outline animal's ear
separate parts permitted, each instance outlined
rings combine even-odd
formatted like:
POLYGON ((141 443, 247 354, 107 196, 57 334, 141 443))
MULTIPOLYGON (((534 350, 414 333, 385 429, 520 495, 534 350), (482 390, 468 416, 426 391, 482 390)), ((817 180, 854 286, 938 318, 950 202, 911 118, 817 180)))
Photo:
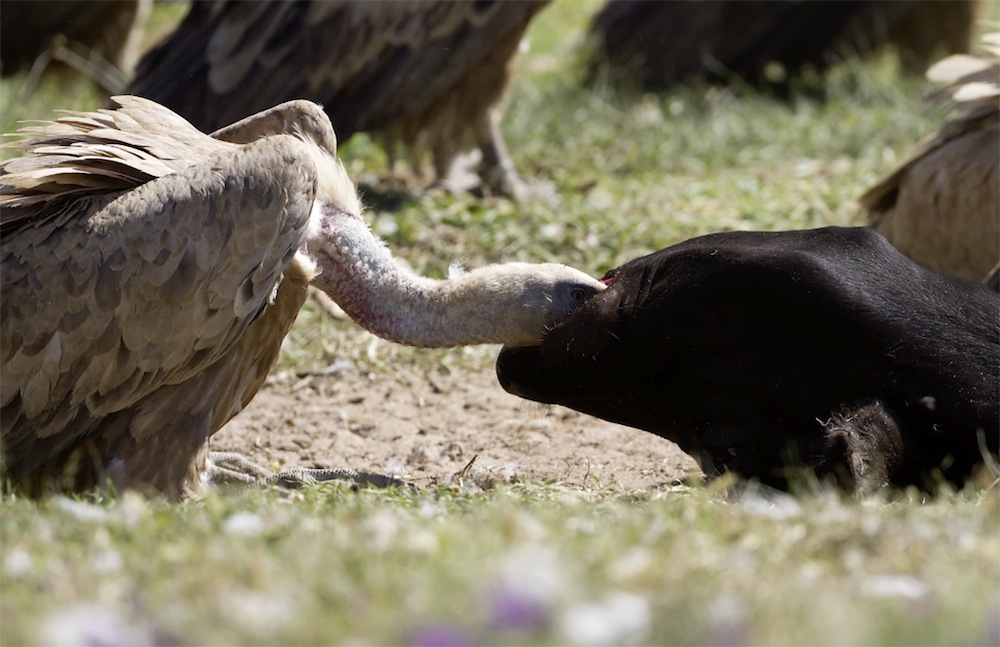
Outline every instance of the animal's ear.
POLYGON ((609 286, 616 288, 618 293, 618 318, 629 319, 634 315, 633 311, 637 309, 647 309, 658 300, 662 293, 669 291, 677 281, 666 277, 677 270, 672 250, 667 248, 629 262, 608 272, 603 280, 609 281, 609 286))

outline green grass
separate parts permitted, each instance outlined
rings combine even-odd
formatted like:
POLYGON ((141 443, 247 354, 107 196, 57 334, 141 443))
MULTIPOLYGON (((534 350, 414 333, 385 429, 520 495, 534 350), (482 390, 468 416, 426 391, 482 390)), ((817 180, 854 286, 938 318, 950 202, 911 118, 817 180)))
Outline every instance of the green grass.
MULTIPOLYGON (((0 504, 0 645, 46 644, 90 633, 90 644, 423 644, 436 631, 480 644, 651 643, 736 644, 996 644, 1000 636, 1000 497, 997 490, 945 494, 932 501, 905 495, 860 502, 820 494, 772 501, 753 495, 734 501, 715 488, 621 491, 527 483, 487 490, 444 488, 421 493, 350 491, 328 486, 289 495, 270 491, 219 493, 177 505, 100 496, 32 502, 9 497, 0 504), (589 630, 587 618, 605 619, 589 630)), ((630 96, 608 88, 583 89, 578 37, 595 2, 564 1, 540 14, 510 97, 503 130, 521 173, 555 184, 562 198, 558 207, 426 192, 371 214, 397 253, 421 272, 441 275, 451 261, 558 260, 597 274, 642 254, 701 233, 737 229, 784 229, 864 222, 853 200, 939 125, 943 110, 921 100, 930 88, 919 80, 901 80, 891 57, 838 67, 827 79, 826 103, 800 98, 784 102, 736 89, 688 88, 661 95, 630 96)), ((347 357, 368 371, 390 372, 400 362, 489 371, 493 347, 424 352, 375 341, 351 323, 334 321, 308 306, 292 332, 279 369, 310 370, 347 357)), ((20 119, 49 117, 53 108, 90 109, 104 100, 87 82, 45 78, 26 95, 23 76, 0 81, 0 119, 6 132, 20 119)), ((342 146, 341 154, 355 176, 382 171, 385 155, 361 135, 342 146)))
POLYGON ((731 502, 715 491, 681 488, 627 494, 526 483, 485 492, 447 488, 419 494, 326 488, 289 496, 259 491, 175 505, 139 501, 6 501, 0 523, 3 545, 0 606, 3 644, 51 644, 86 631, 93 637, 88 644, 126 644, 155 636, 161 644, 429 644, 428 633, 459 635, 474 644, 881 644, 990 644, 997 632, 998 494, 948 496, 935 501, 852 502, 826 496, 770 501, 755 495, 731 502), (588 633, 586 619, 599 619, 597 633, 588 633))

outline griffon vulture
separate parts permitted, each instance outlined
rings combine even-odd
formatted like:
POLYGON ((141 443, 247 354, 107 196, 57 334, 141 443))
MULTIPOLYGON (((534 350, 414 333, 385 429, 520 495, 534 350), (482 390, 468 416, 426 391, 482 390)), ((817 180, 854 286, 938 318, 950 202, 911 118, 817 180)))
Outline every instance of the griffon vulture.
POLYGON ((422 347, 486 343, 537 344, 544 332, 604 287, 600 282, 564 265, 512 263, 486 266, 440 281, 418 276, 400 267, 364 222, 354 186, 336 158, 336 139, 328 118, 315 103, 292 101, 246 119, 208 136, 162 106, 140 97, 116 97, 120 109, 70 114, 53 123, 24 129, 32 137, 19 145, 30 154, 0 166, 0 288, 0 408, 5 479, 27 492, 86 489, 106 477, 118 488, 136 488, 176 497, 198 484, 207 467, 203 450, 209 437, 250 402, 276 359, 282 341, 304 300, 310 282, 329 295, 362 326, 389 339, 422 347))
POLYGON ((601 71, 620 81, 654 92, 693 77, 725 82, 737 76, 757 85, 782 87, 808 66, 820 71, 848 56, 865 55, 888 43, 898 52, 906 69, 921 74, 936 54, 968 52, 980 0, 713 0, 648 2, 643 0, 610 0, 593 20, 589 31, 595 46, 591 67, 593 75, 601 71))
POLYGON ((868 212, 869 223, 906 255, 924 265, 945 274, 982 281, 1000 261, 1000 32, 984 36, 983 54, 977 57, 957 55, 942 60, 927 72, 931 80, 950 84, 940 94, 954 102, 954 113, 939 131, 912 152, 900 166, 859 198, 860 205, 868 212))
POLYGON ((942 276, 907 259, 871 228, 858 227, 786 232, 730 232, 694 238, 626 264, 603 277, 610 286, 546 334, 540 346, 503 349, 497 361, 498 378, 508 392, 536 401, 561 404, 604 419, 649 431, 674 442, 697 460, 708 477, 731 472, 778 487, 788 487, 804 468, 867 491, 889 484, 933 487, 938 475, 960 486, 1000 445, 1000 295, 977 283, 942 276))
POLYGON ((421 0, 384 2, 274 0, 257 2, 193 2, 190 13, 171 36, 142 59, 128 92, 150 98, 176 111, 202 130, 210 131, 286 100, 306 98, 323 104, 342 141, 359 131, 377 133, 410 147, 425 135, 438 179, 448 183, 460 173, 452 167, 461 152, 477 147, 482 153, 480 177, 493 191, 524 198, 529 192, 514 168, 500 133, 498 105, 510 81, 512 60, 532 16, 546 4, 547 0, 508 2, 457 2, 450 0, 421 0))

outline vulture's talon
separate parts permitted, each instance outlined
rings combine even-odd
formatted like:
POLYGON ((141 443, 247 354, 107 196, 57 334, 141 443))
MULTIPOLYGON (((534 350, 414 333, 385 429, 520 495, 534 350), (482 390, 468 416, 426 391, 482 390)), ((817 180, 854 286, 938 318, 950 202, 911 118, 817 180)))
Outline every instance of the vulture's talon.
POLYGON ((290 489, 297 489, 319 483, 337 480, 347 481, 358 487, 392 488, 393 487, 418 489, 415 484, 385 475, 358 471, 347 468, 292 468, 275 473, 257 464, 236 452, 210 452, 206 474, 206 482, 213 485, 257 485, 263 487, 274 485, 290 489))
POLYGON ((336 480, 347 481, 358 487, 393 488, 404 488, 419 489, 415 484, 386 475, 358 471, 347 468, 294 468, 275 474, 259 483, 263 485, 269 485, 273 484, 292 489, 297 489, 310 485, 336 480))
POLYGON ((208 459, 208 469, 212 482, 216 482, 215 478, 217 474, 225 475, 227 479, 231 477, 237 482, 252 483, 271 476, 273 472, 251 461, 237 452, 209 452, 208 459))

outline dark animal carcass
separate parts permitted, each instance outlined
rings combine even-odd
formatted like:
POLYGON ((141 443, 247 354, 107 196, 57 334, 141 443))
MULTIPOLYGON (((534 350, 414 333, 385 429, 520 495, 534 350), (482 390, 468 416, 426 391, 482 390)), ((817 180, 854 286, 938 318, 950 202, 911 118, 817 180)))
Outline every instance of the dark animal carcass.
POLYGON ((855 55, 866 55, 886 45, 896 48, 906 69, 921 73, 935 55, 968 51, 979 4, 978 0, 713 0, 648 2, 641 0, 611 0, 595 18, 589 30, 596 43, 592 69, 607 69, 613 78, 649 90, 658 90, 694 77, 723 82, 737 76, 759 85, 782 84, 808 66, 821 71, 834 62, 855 55), (777 75, 768 65, 780 63, 777 75))
POLYGON ((423 136, 433 155, 437 177, 446 181, 459 154, 478 147, 482 154, 482 178, 493 190, 523 197, 527 191, 514 169, 499 131, 499 103, 511 79, 513 59, 530 20, 549 0, 514 2, 456 2, 449 0, 428 0, 384 2, 275 0, 260 2, 194 2, 188 15, 173 34, 141 60, 128 92, 149 98, 179 113, 203 131, 211 131, 284 101, 306 97, 325 106, 341 143, 357 132, 375 132, 411 147, 423 136))
POLYGON ((886 484, 932 486, 937 473, 950 482, 962 484, 983 460, 982 442, 996 455, 1000 433, 1000 296, 983 285, 945 277, 911 262, 877 233, 867 228, 831 228, 796 232, 733 232, 695 238, 623 265, 605 276, 610 287, 548 333, 540 347, 502 350, 497 363, 498 378, 507 391, 532 400, 561 404, 604 419, 646 430, 674 442, 697 459, 708 476, 732 472, 784 489, 803 467, 867 490, 886 484))

